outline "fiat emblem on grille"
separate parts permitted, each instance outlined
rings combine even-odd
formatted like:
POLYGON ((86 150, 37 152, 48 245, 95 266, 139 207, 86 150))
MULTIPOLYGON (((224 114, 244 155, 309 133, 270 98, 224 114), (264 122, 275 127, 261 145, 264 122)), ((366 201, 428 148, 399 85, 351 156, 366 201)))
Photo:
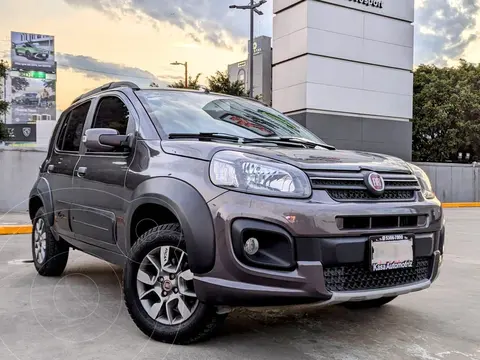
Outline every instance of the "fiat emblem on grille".
POLYGON ((365 183, 369 192, 376 196, 380 196, 384 193, 385 187, 384 181, 382 177, 382 176, 375 172, 370 172, 365 175, 365 183))

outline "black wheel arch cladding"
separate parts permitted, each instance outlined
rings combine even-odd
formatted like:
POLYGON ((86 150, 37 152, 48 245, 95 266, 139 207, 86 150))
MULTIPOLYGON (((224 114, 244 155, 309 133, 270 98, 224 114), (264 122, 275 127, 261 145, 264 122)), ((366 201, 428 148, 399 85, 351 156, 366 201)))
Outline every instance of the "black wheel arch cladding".
POLYGON ((189 266, 192 272, 196 274, 203 274, 208 272, 213 269, 215 258, 215 235, 212 216, 206 201, 195 188, 183 181, 172 178, 152 178, 141 183, 134 192, 131 203, 126 214, 126 230, 127 242, 130 246, 134 240, 130 238, 130 231, 132 224, 133 215, 138 207, 144 204, 156 204, 165 207, 175 215, 179 222, 183 233, 189 258, 189 266))
MULTIPOLYGON (((31 210, 30 208, 31 202, 34 197, 40 198, 42 205, 45 210, 47 219, 50 226, 53 226, 54 222, 54 212, 53 203, 50 186, 45 178, 41 177, 36 180, 36 181, 30 193, 29 200, 29 211, 31 210)), ((36 213, 30 213, 32 221, 36 213)))

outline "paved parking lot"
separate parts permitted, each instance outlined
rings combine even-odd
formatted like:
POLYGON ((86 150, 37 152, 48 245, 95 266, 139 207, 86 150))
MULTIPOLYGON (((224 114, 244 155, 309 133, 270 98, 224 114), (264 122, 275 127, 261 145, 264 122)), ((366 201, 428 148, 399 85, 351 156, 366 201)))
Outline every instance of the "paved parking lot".
POLYGON ((138 331, 125 310, 120 288, 121 269, 78 252, 73 252, 64 276, 57 279, 37 277, 32 264, 18 263, 14 260, 30 259, 29 235, 0 236, 0 360, 109 359, 135 360, 148 359, 229 359, 321 360, 387 359, 461 360, 480 358, 480 209, 448 209, 447 214, 448 228, 447 253, 439 280, 428 290, 399 298, 382 309, 357 312, 338 307, 319 309, 260 311, 239 310, 229 317, 220 335, 209 342, 186 347, 172 346, 151 341, 138 331))

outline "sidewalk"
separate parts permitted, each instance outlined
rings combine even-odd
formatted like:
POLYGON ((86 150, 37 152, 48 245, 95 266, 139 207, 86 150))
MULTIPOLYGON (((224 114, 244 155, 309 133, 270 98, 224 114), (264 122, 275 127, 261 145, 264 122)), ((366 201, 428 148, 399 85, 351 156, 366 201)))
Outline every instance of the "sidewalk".
POLYGON ((0 235, 25 234, 30 234, 32 229, 31 222, 28 212, 24 212, 20 213, 9 213, 5 214, 0 212, 0 235))

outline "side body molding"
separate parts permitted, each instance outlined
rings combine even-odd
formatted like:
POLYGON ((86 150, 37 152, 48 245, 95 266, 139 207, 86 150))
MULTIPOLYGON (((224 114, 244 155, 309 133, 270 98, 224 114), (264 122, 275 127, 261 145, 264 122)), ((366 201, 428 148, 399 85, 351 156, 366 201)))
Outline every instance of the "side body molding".
POLYGON ((138 187, 133 191, 132 200, 126 212, 126 227, 127 247, 129 248, 133 239, 130 239, 130 233, 132 218, 135 211, 138 207, 144 204, 158 204, 170 210, 179 220, 184 236, 189 257, 189 264, 190 268, 194 274, 203 274, 208 272, 213 268, 215 260, 215 236, 212 216, 205 199, 201 196, 197 190, 190 185, 180 180, 173 178, 160 177, 147 180, 138 185, 138 187))
MULTIPOLYGON (((50 186, 47 180, 43 177, 39 177, 36 181, 30 193, 29 198, 29 210, 30 208, 30 202, 33 197, 37 196, 41 199, 46 212, 47 212, 47 216, 50 226, 53 226, 54 222, 54 213, 53 200, 50 186)), ((30 216, 32 219, 35 214, 30 214, 30 216)))

